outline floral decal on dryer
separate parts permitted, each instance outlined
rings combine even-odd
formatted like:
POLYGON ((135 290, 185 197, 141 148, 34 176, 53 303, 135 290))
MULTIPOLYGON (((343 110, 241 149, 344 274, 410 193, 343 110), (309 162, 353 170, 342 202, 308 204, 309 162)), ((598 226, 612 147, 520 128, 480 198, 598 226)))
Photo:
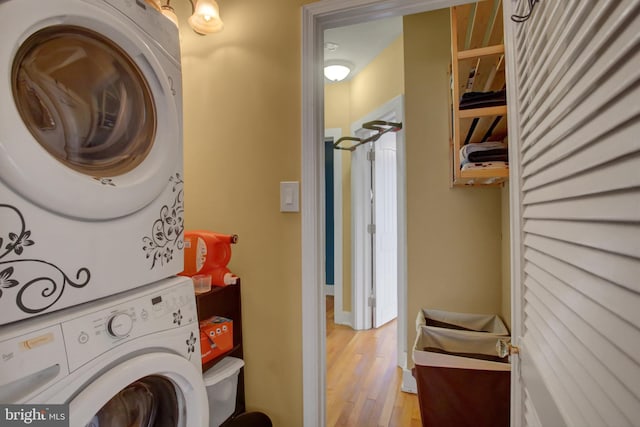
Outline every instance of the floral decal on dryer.
POLYGON ((173 323, 178 325, 180 327, 183 317, 179 308, 178 311, 173 313, 173 323))
POLYGON ((188 360, 190 360, 192 355, 195 351, 196 337, 193 331, 192 331, 189 338, 186 341, 188 357, 188 360))
POLYGON ((0 204, 0 223, 5 227, 9 223, 8 229, 0 229, 0 299, 10 292, 16 291, 16 304, 21 311, 30 314, 35 314, 46 310, 54 305, 61 297, 67 284, 76 288, 81 288, 87 285, 91 276, 89 269, 83 267, 77 271, 73 280, 57 266, 45 260, 21 258, 27 247, 37 244, 31 238, 31 231, 26 229, 26 223, 23 215, 16 207, 5 204, 0 204))
POLYGON ((93 179, 99 182, 103 185, 107 186, 111 186, 115 187, 116 185, 111 178, 93 177, 93 179))
POLYGON ((172 190, 174 194, 173 204, 171 206, 165 205, 160 209, 160 217, 153 223, 151 236, 147 236, 143 237, 143 249, 146 254, 146 258, 152 260, 150 270, 159 265, 163 265, 170 262, 174 256, 174 249, 182 250, 184 246, 183 236, 184 226, 184 214, 183 182, 181 174, 177 173, 169 178, 169 182, 173 184, 172 190))

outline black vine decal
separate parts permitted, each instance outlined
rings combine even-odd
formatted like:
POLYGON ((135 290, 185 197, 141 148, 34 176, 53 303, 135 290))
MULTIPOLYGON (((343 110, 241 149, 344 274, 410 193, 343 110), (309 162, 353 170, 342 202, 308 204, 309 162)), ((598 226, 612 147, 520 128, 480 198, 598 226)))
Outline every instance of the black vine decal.
POLYGON ((190 360, 192 355, 195 351, 195 348, 196 338, 193 331, 192 331, 189 338, 186 340, 187 348, 187 352, 190 360))
POLYGON ((181 324, 181 322, 183 317, 181 313, 180 308, 178 311, 173 313, 173 323, 178 325, 179 327, 181 324))
MULTIPOLYGON (((90 279, 90 271, 86 268, 82 268, 77 271, 73 280, 57 266, 49 262, 38 259, 3 259, 10 255, 21 256, 27 247, 35 245, 35 241, 31 239, 31 231, 26 229, 26 225, 23 214, 15 207, 5 204, 0 204, 0 212, 8 211, 10 216, 17 220, 18 228, 8 231, 0 230, 0 299, 10 290, 17 288, 16 304, 21 311, 30 314, 39 313, 51 307, 60 299, 67 284, 73 287, 81 288, 87 285, 90 279)), ((3 221, 2 224, 8 224, 12 221, 3 221)))
POLYGON ((103 185, 107 185, 115 187, 116 186, 112 179, 110 178, 94 177, 94 179, 98 181, 103 185))
POLYGON ((171 207, 164 205, 160 211, 160 218, 155 221, 152 227, 151 237, 147 236, 143 237, 143 249, 146 254, 147 259, 152 258, 152 263, 150 269, 152 269, 158 264, 163 265, 171 261, 173 258, 174 249, 182 250, 184 245, 183 239, 184 221, 183 215, 184 211, 183 188, 183 181, 180 174, 176 173, 175 175, 170 177, 169 182, 173 184, 172 190, 175 195, 173 203, 171 207))

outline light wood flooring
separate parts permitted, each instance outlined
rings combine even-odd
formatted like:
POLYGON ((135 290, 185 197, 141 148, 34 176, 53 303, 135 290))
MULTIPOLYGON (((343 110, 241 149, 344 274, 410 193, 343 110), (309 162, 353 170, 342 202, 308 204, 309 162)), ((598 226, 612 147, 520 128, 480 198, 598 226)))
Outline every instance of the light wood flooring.
POLYGON ((347 426, 360 427, 375 426, 422 427, 417 395, 400 391, 402 371, 396 364, 397 342, 396 324, 395 320, 379 328, 365 331, 355 331, 348 327, 333 324, 333 297, 327 296, 327 388, 326 392, 327 412, 326 427, 347 426))

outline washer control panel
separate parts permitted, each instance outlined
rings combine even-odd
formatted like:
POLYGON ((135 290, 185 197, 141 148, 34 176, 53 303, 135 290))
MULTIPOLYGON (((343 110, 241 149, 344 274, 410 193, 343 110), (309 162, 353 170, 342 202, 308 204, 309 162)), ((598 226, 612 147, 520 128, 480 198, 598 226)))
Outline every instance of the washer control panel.
POLYGON ((0 327, 0 386, 5 386, 5 401, 16 402, 31 398, 62 378, 102 356, 102 364, 153 348, 165 348, 174 353, 184 354, 196 366, 200 367, 197 309, 192 281, 188 278, 173 277, 122 294, 0 327), (30 387, 15 386, 20 381, 30 387))
POLYGON ((193 324, 197 325, 197 311, 193 287, 190 280, 185 282, 180 286, 175 286, 167 289, 149 293, 132 300, 109 306, 82 316, 62 322, 61 326, 68 351, 69 366, 71 371, 104 353, 123 344, 136 340, 140 340, 157 333, 193 324))
POLYGON ((113 338, 122 338, 127 336, 131 331, 133 327, 133 317, 126 313, 118 313, 111 315, 107 323, 107 333, 113 338))

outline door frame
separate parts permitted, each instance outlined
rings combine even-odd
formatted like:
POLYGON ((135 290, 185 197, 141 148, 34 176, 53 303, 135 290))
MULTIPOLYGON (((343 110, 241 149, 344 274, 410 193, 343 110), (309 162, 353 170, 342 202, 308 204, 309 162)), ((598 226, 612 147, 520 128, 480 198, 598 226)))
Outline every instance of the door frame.
MULTIPOLYGON (((333 156, 334 174, 334 233, 334 282, 333 289, 334 295, 334 322, 337 324, 352 326, 352 322, 351 313, 343 311, 343 247, 342 243, 343 239, 343 224, 342 181, 342 159, 340 150, 334 150, 333 156)), ((333 138, 335 143, 342 135, 342 128, 327 128, 323 130, 325 137, 333 138)))
POLYGON ((301 237, 302 263, 301 267, 302 358, 303 426, 325 426, 326 353, 325 344, 326 324, 323 275, 324 239, 324 214, 323 210, 324 184, 323 142, 324 134, 324 78, 322 70, 324 30, 393 16, 401 16, 445 8, 471 2, 468 0, 322 0, 302 7, 301 52, 301 80, 302 84, 301 115, 301 222, 302 226, 301 237))

